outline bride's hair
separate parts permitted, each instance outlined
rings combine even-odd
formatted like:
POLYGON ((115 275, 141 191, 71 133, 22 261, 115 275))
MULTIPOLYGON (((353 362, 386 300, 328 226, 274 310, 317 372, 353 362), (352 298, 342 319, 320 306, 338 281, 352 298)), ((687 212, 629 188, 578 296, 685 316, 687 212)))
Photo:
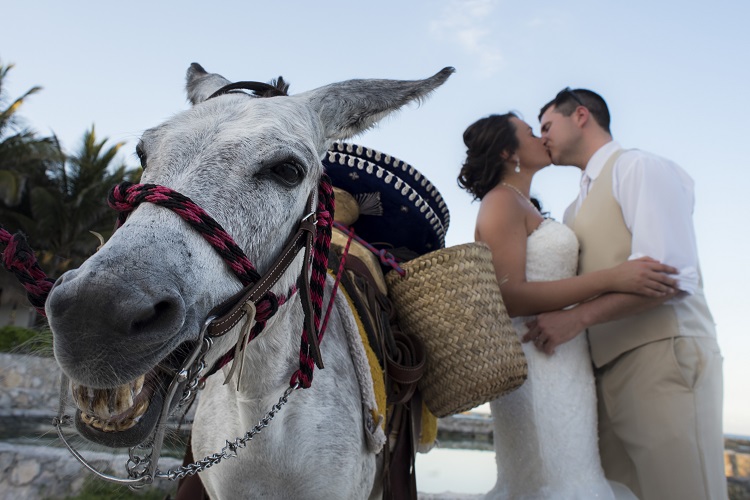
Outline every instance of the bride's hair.
POLYGON ((505 159, 513 155, 520 146, 516 134, 516 129, 510 119, 518 116, 512 112, 501 115, 493 114, 477 121, 468 127, 463 134, 463 139, 467 149, 466 157, 458 177, 458 185, 480 200, 493 188, 503 180, 507 167, 505 159))

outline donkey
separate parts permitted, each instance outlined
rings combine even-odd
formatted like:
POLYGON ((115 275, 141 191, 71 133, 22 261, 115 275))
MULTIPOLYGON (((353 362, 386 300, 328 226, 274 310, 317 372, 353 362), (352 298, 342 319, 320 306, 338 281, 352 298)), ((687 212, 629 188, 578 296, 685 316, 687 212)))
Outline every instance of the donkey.
MULTIPOLYGON (((366 444, 361 392, 341 322, 353 314, 347 306, 333 308, 318 356, 314 332, 307 333, 308 351, 321 369, 299 390, 289 382, 300 362, 306 311, 304 293, 293 293, 308 277, 308 258, 296 253, 268 291, 280 299, 261 333, 243 348, 255 305, 243 298, 233 311, 247 312, 246 321, 234 319, 223 333, 206 342, 203 334, 217 309, 224 314, 226 301, 242 293, 243 283, 204 237, 177 212, 156 202, 156 195, 134 209, 108 242, 79 268, 60 276, 47 298, 46 311, 54 338, 54 355, 72 387, 77 429, 85 438, 112 447, 148 444, 163 424, 159 418, 178 405, 167 392, 179 382, 177 392, 190 393, 185 377, 206 376, 202 366, 215 366, 226 353, 237 353, 233 363, 244 365, 224 384, 227 370, 206 379, 193 424, 192 453, 198 459, 224 448, 233 459, 201 471, 200 476, 211 498, 373 498, 379 496, 379 456, 366 444), (243 450, 227 441, 250 430, 280 398, 290 400, 274 421, 243 450), (182 363, 201 349, 201 367, 182 363)), ((187 71, 187 94, 192 107, 144 133, 136 149, 144 170, 141 182, 177 192, 205 210, 234 240, 261 276, 269 272, 299 225, 309 217, 323 173, 321 158, 334 141, 346 139, 369 128, 383 117, 410 102, 421 100, 446 81, 454 69, 446 68, 424 81, 349 80, 302 93, 259 98, 240 91, 221 75, 208 73, 195 62, 187 71)), ((332 280, 325 280, 325 299, 331 295, 332 280)))

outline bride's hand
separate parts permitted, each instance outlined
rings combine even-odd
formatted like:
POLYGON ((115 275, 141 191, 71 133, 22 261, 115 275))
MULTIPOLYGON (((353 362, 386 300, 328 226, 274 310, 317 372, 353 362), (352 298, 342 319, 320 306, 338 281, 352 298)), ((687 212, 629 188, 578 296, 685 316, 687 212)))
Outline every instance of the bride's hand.
POLYGON ((549 355, 553 354, 557 346, 569 341, 574 338, 583 331, 586 327, 579 313, 579 308, 576 307, 571 309, 560 311, 554 311, 540 314, 533 320, 526 323, 528 330, 522 338, 522 342, 532 342, 537 349, 549 355))
POLYGON ((677 281, 668 274, 677 274, 678 270, 674 267, 663 264, 656 260, 649 257, 643 257, 638 259, 627 261, 609 270, 612 288, 612 292, 632 293, 656 298, 675 293, 677 281))

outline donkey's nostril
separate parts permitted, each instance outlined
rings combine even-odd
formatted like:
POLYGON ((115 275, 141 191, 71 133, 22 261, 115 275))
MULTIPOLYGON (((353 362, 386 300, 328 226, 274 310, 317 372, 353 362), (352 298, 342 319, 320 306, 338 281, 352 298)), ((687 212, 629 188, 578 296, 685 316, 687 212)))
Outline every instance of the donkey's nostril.
POLYGON ((155 333, 162 330, 170 331, 174 329, 174 322, 179 320, 183 310, 183 305, 179 298, 170 298, 156 303, 151 307, 146 310, 141 311, 140 317, 134 318, 131 324, 131 334, 140 335, 142 334, 155 333))
POLYGON ((168 301, 161 301, 154 306, 154 311, 156 315, 166 312, 170 309, 171 305, 168 301))

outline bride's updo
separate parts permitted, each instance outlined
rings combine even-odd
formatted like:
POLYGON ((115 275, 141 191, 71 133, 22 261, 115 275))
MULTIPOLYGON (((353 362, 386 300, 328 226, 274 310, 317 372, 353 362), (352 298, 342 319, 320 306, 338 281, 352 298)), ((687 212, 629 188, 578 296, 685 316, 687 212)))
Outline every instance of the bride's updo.
POLYGON ((510 119, 517 116, 512 112, 501 115, 494 114, 476 121, 466 129, 463 135, 463 139, 467 149, 466 158, 458 177, 458 185, 466 190, 477 199, 481 200, 488 192, 503 180, 506 172, 506 164, 505 159, 513 155, 520 146, 516 134, 516 129, 510 119))

